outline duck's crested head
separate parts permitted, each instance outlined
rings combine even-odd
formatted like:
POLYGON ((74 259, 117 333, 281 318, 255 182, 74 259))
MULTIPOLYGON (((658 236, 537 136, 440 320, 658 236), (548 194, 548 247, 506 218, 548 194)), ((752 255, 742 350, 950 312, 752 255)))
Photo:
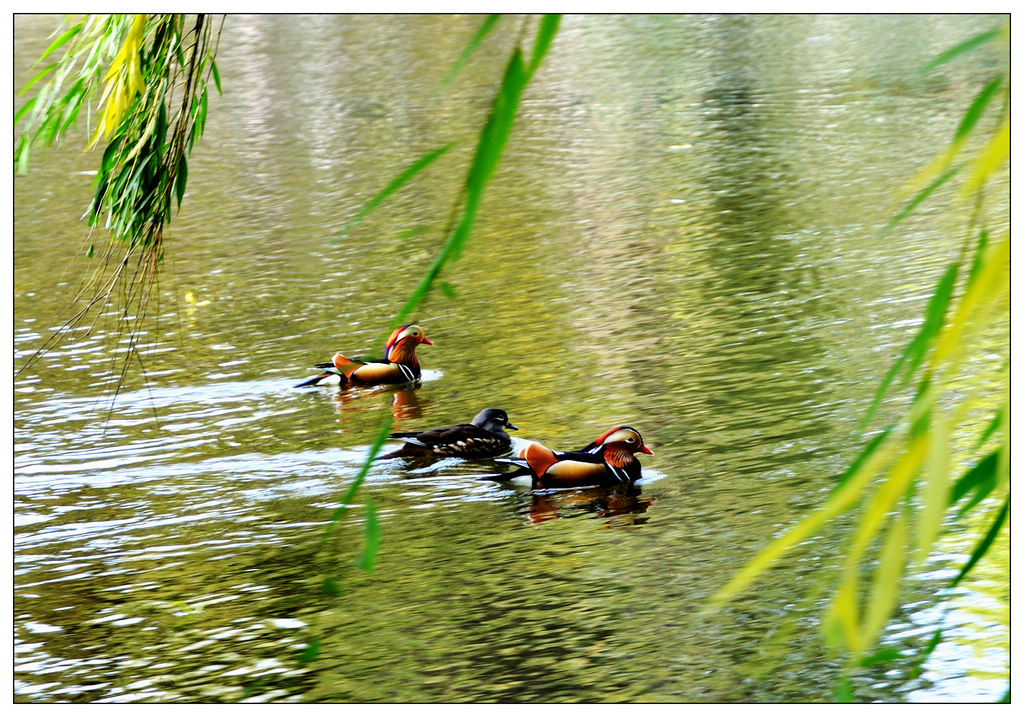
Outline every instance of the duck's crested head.
POLYGON ((472 421, 473 424, 491 431, 498 431, 502 429, 507 428, 515 430, 519 428, 510 422, 506 411, 499 408, 486 408, 479 412, 472 421))
POLYGON ((638 430, 629 426, 617 426, 608 430, 594 441, 594 445, 601 447, 609 446, 615 444, 622 447, 630 453, 642 452, 646 454, 653 455, 653 451, 645 445, 642 437, 638 430))
POLYGON ((392 352, 408 353, 414 350, 417 345, 422 344, 433 345, 433 341, 428 338, 420 326, 413 324, 406 324, 395 329, 388 338, 385 347, 385 357, 389 360, 394 361, 398 360, 392 356, 392 352))

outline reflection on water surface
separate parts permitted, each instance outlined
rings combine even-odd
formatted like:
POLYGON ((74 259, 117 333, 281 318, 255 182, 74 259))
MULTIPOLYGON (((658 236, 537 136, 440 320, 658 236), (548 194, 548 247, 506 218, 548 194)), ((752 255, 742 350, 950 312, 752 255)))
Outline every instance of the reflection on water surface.
MULTIPOLYGON (((873 237, 897 206, 891 193, 947 143, 991 58, 983 54, 923 78, 915 71, 937 53, 995 23, 977 16, 569 16, 532 86, 468 247, 446 278, 456 296, 431 296, 415 318, 437 344, 421 356, 425 380, 412 389, 294 390, 310 366, 336 350, 373 353, 391 317, 429 264, 518 22, 501 22, 448 92, 434 92, 479 18, 438 16, 230 16, 218 61, 226 92, 212 101, 206 135, 194 154, 183 213, 174 220, 161 299, 146 338, 148 382, 134 372, 113 406, 109 394, 113 314, 15 379, 15 696, 20 701, 828 701, 839 663, 823 651, 813 620, 820 606, 803 601, 842 547, 834 537, 818 539, 719 616, 700 612, 708 596, 761 545, 822 500, 858 448, 855 429, 875 386, 920 319, 924 301, 958 241, 936 217, 922 212, 884 243, 873 237), (423 467, 390 460, 374 464, 356 500, 375 504, 382 538, 375 572, 357 571, 365 510, 353 505, 325 541, 324 532, 388 411, 401 431, 463 422, 488 404, 506 408, 524 436, 552 446, 581 446, 613 424, 636 425, 655 449, 634 488, 531 491, 478 478, 495 466, 450 459, 423 467), (341 225, 414 157, 454 139, 462 144, 340 242, 331 241, 341 225), (299 659, 319 639, 316 661, 299 659)), ((15 357, 19 367, 55 325, 81 268, 55 273, 52 262, 80 240, 94 162, 74 137, 15 182, 15 357)), ((956 635, 916 678, 902 662, 863 671, 854 686, 861 700, 989 700, 1002 695, 1008 659, 1007 586, 997 558, 956 601, 956 635)), ((943 550, 920 577, 886 640, 900 648, 935 628, 934 589, 968 546, 954 525, 943 550)), ((54 18, 16 18, 16 86, 48 44, 54 18)))

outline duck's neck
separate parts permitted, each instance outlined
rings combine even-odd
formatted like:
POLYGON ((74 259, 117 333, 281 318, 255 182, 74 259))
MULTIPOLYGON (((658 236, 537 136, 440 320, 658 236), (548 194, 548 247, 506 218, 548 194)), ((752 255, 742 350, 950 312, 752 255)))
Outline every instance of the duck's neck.
POLYGON ((387 356, 388 361, 414 367, 418 369, 419 364, 415 354, 416 344, 411 341, 403 339, 393 346, 390 350, 387 356))
POLYGON ((611 466, 617 468, 624 468, 637 460, 631 452, 614 445, 605 448, 603 455, 605 462, 611 466))

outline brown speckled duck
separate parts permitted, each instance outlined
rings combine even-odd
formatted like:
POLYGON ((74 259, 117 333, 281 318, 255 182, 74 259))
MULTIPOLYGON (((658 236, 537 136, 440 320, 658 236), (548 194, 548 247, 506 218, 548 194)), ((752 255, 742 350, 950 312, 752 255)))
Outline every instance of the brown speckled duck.
POLYGON ((506 412, 498 408, 486 408, 478 413, 471 423, 439 427, 420 432, 391 433, 391 437, 405 441, 401 449, 388 454, 379 456, 378 460, 391 458, 432 456, 437 458, 452 457, 475 459, 497 457, 511 450, 511 439, 504 429, 518 430, 516 426, 511 423, 506 412))

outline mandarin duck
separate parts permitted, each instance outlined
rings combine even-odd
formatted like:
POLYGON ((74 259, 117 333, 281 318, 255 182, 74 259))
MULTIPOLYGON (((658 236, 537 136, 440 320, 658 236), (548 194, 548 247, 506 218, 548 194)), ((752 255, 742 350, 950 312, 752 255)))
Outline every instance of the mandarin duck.
POLYGON ((498 458, 496 462, 509 463, 518 466, 517 470, 505 474, 488 477, 497 480, 506 480, 521 476, 530 476, 534 488, 568 487, 586 485, 613 485, 619 483, 631 483, 641 477, 641 464, 635 456, 637 452, 653 455, 636 429, 628 426, 617 426, 610 429, 586 446, 576 451, 554 451, 536 442, 530 442, 513 457, 498 458))
POLYGON ((388 454, 379 456, 377 460, 401 457, 431 456, 435 457, 492 458, 508 452, 511 448, 511 439, 504 429, 519 430, 509 420, 506 411, 496 408, 486 408, 478 413, 471 423, 439 427, 420 432, 391 433, 391 438, 401 439, 406 443, 398 450, 388 454))
POLYGON ((295 386, 297 388, 302 387, 355 384, 359 385, 404 384, 418 380, 421 374, 419 362, 415 354, 416 347, 420 344, 434 345, 418 325, 408 324, 399 327, 392 332, 385 346, 385 358, 381 360, 360 360, 347 358, 340 353, 334 355, 331 362, 315 365, 325 370, 319 375, 295 386))

